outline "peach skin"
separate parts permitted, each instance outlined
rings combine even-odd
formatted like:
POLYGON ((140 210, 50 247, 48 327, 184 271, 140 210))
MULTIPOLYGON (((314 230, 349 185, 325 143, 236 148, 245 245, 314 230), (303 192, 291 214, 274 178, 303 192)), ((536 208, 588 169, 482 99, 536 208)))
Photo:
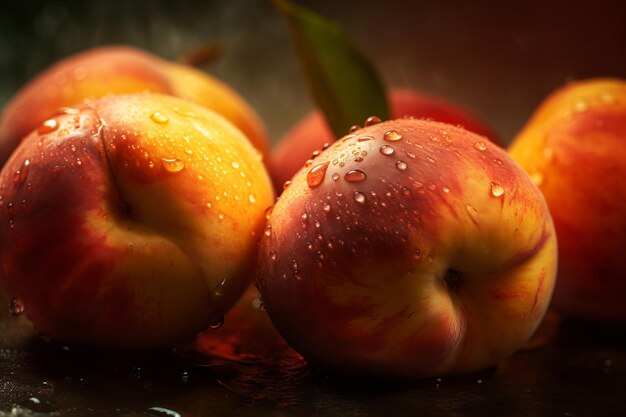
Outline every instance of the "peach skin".
POLYGON ((242 97, 226 84, 195 68, 167 61, 141 50, 123 46, 107 46, 91 49, 67 58, 47 69, 16 93, 3 110, 0 120, 0 164, 3 164, 21 140, 45 120, 53 115, 58 108, 71 106, 88 98, 95 98, 112 94, 143 92, 149 91, 171 95, 191 100, 217 112, 229 120, 245 134, 255 147, 265 154, 268 150, 268 139, 263 125, 256 113, 242 97))
POLYGON ((544 194, 553 216, 559 240, 559 276, 553 302, 555 309, 566 316, 581 319, 614 322, 626 322, 626 276, 622 265, 623 252, 626 247, 626 81, 617 79, 590 79, 571 83, 553 93, 542 103, 510 146, 510 155, 526 169, 544 194))
POLYGON ((166 347, 194 336, 197 331, 220 324, 224 313, 242 294, 252 278, 258 245, 265 221, 265 210, 273 202, 273 190, 259 153, 238 129, 217 113, 185 100, 157 94, 107 96, 58 113, 25 138, 4 167, 0 179, 0 281, 8 296, 18 301, 39 332, 61 343, 121 348, 166 347))
POLYGON ((462 128, 426 120, 400 119, 371 125, 344 136, 296 174, 274 206, 261 243, 259 286, 266 309, 276 327, 293 347, 311 361, 340 372, 407 377, 466 373, 494 366, 526 342, 541 322, 551 297, 557 266, 557 242, 550 214, 542 196, 527 174, 498 146, 462 128))

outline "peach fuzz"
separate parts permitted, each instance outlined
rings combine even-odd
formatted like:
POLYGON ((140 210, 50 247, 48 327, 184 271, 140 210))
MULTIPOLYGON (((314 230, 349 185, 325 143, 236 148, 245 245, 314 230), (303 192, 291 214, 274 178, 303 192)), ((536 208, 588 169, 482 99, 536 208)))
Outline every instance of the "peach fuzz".
POLYGON ((38 331, 61 343, 120 348, 140 348, 168 346, 194 336, 196 332, 218 323, 250 283, 265 219, 265 210, 273 201, 273 189, 260 155, 240 131, 220 115, 185 100, 157 94, 107 96, 58 113, 25 138, 4 167, 0 179, 0 281, 7 295, 18 300, 38 331))
POLYGON ((557 245, 551 217, 542 195, 525 172, 499 147, 483 137, 452 125, 416 119, 400 119, 372 125, 343 137, 296 174, 274 206, 262 240, 258 285, 271 320, 287 341, 307 359, 339 372, 406 377, 468 373, 496 365, 527 341, 541 322, 550 300, 557 268, 557 245))
POLYGON ((53 115, 58 108, 72 106, 88 98, 96 98, 111 94, 149 92, 161 93, 188 99, 217 112, 229 120, 242 131, 258 150, 266 155, 269 145, 268 138, 264 126, 253 109, 238 93, 221 81, 195 68, 167 61, 139 49, 122 46, 107 46, 90 49, 60 61, 37 76, 16 93, 3 110, 0 120, 0 164, 3 164, 21 140, 45 120, 53 115))
MULTIPOLYGON (((313 152, 321 150, 325 144, 332 144, 335 138, 320 111, 313 111, 302 119, 288 131, 271 152, 269 167, 276 189, 281 190, 284 183, 292 177, 312 155, 313 152)), ((462 126, 471 131, 487 137, 496 144, 501 144, 500 138, 483 122, 467 110, 454 103, 432 96, 406 89, 395 88, 390 90, 389 97, 392 118, 411 117, 429 119, 445 123, 462 126)))
POLYGON ((566 316, 581 319, 626 322, 626 278, 623 265, 623 252, 626 247, 626 81, 618 79, 590 79, 573 82, 552 93, 538 108, 510 146, 510 155, 526 169, 544 194, 552 213, 559 238, 559 274, 553 303, 556 310, 566 316))

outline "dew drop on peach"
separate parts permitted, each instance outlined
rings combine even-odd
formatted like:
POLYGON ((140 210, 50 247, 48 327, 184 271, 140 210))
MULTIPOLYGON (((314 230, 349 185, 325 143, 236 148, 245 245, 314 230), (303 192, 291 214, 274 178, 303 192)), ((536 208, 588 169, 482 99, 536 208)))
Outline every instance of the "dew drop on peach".
POLYGON ((406 162, 402 161, 403 160, 398 160, 396 163, 396 168, 401 171, 405 171, 407 169, 407 165, 406 162))
POLYGON ((589 106, 587 102, 583 99, 581 98, 577 98, 579 99, 575 99, 572 105, 573 111, 576 113, 583 113, 587 111, 589 106))
POLYGON ((16 171, 14 175, 13 180, 15 184, 20 186, 24 184, 28 177, 29 173, 30 166, 30 162, 27 158, 22 164, 20 170, 16 171))
POLYGON ((170 173, 177 173, 183 170, 185 166, 184 162, 183 161, 176 158, 163 158, 162 160, 162 164, 165 170, 170 173))
POLYGON ((312 188, 318 187, 323 181, 329 164, 330 163, 326 162, 325 163, 314 166, 308 173, 306 178, 308 186, 312 188))
POLYGON ((478 150, 483 151, 487 149, 485 142, 479 141, 474 144, 474 148, 478 150))
POLYGON ((160 124, 164 124, 169 122, 169 118, 164 114, 158 111, 152 113, 150 117, 153 121, 160 124))
POLYGON ((364 204, 366 199, 365 195, 361 192, 357 191, 354 194, 354 198, 356 202, 360 204, 364 204))
POLYGON ((57 121, 54 119, 48 119, 41 124, 37 130, 38 134, 42 135, 45 134, 53 132, 58 129, 59 126, 57 121))
POLYGON ((9 313, 14 316, 18 316, 23 313, 24 309, 22 303, 17 299, 12 299, 9 305, 9 313))
POLYGON ((394 154, 394 148, 388 145, 382 145, 379 150, 381 154, 386 155, 384 156, 389 156, 394 154))
POLYGON ((385 132, 383 136, 383 139, 390 142, 398 141, 402 139, 402 136, 395 130, 391 130, 386 132, 385 132))
POLYGON ((364 181, 367 177, 368 176, 364 172, 360 170, 354 169, 355 170, 350 170, 344 175, 344 179, 349 182, 354 183, 364 181))
MULTIPOLYGON (((219 315, 218 315, 215 320, 210 323, 209 326, 210 329, 217 329, 221 327, 224 323, 224 315, 223 313, 219 315)), ((177 413, 176 415, 180 415, 179 416, 181 415, 177 413)))
POLYGON ((377 124, 381 122, 381 120, 379 117, 375 116, 369 116, 365 121, 364 125, 365 127, 370 126, 377 124))
POLYGON ((495 197, 500 197, 504 194, 505 190, 503 186, 499 184, 491 182, 491 194, 495 197))

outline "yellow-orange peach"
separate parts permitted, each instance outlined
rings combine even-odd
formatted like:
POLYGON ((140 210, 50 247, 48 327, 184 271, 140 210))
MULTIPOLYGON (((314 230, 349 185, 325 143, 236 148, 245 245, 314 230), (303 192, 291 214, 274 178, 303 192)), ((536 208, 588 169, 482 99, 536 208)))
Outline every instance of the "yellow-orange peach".
POLYGON ((545 196, 553 216, 559 240, 559 276, 554 297, 554 307, 564 315, 584 319, 626 322, 626 277, 622 263, 623 251, 626 246, 626 81, 615 79, 591 79, 571 83, 550 95, 541 105, 510 146, 510 153, 530 174, 545 196))
POLYGON ((265 209, 273 202, 273 189, 260 155, 240 131, 220 115, 185 100, 158 94, 107 96, 58 113, 25 138, 4 167, 0 179, 0 281, 8 296, 17 300, 40 332, 59 342, 124 348, 169 346, 221 321, 223 313, 237 300, 250 282, 265 218, 265 209))
POLYGON ((272 322, 292 346, 310 360, 341 371, 409 377, 464 373, 493 366, 527 341, 542 320, 550 299, 557 269, 556 238, 547 204, 527 174, 499 147, 480 136, 452 125, 422 120, 399 119, 369 126, 343 137, 295 175, 291 183, 274 206, 261 244, 259 288, 272 322))
POLYGON ((23 87, 7 104, 0 119, 0 164, 4 163, 20 141, 61 107, 68 107, 87 99, 113 94, 142 92, 147 91, 172 95, 193 101, 219 113, 229 120, 245 134, 255 147, 265 154, 268 148, 268 139, 263 124, 248 103, 229 86, 201 71, 191 67, 167 61, 139 49, 121 46, 97 47, 65 59, 46 70, 23 87))
MULTIPOLYGON (((313 111, 300 121, 289 131, 285 135, 271 152, 269 166, 271 175, 277 190, 282 190, 283 184, 293 176, 312 155, 314 151, 319 151, 327 144, 331 144, 335 138, 320 111, 313 111)), ((392 118, 411 117, 429 119, 455 125, 460 125, 471 131, 487 137, 496 144, 502 144, 497 136, 488 126, 467 110, 454 103, 432 96, 406 89, 390 89, 389 96, 392 118)))

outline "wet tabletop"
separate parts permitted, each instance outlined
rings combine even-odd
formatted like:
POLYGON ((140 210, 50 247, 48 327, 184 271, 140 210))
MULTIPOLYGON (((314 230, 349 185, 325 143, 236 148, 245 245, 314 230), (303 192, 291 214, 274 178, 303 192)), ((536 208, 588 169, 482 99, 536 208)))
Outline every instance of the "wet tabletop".
POLYGON ((3 312, 0 321, 0 416, 183 416, 187 417, 208 416, 390 416, 413 415, 438 416, 621 416, 626 412, 626 348, 624 328, 585 323, 564 323, 551 313, 537 335, 523 348, 496 368, 481 373, 455 378, 435 377, 414 381, 397 381, 341 376, 310 366, 272 331, 264 312, 258 310, 255 325, 240 329, 224 328, 205 332, 195 341, 173 350, 126 353, 79 349, 52 344, 37 336, 26 318, 3 312))

